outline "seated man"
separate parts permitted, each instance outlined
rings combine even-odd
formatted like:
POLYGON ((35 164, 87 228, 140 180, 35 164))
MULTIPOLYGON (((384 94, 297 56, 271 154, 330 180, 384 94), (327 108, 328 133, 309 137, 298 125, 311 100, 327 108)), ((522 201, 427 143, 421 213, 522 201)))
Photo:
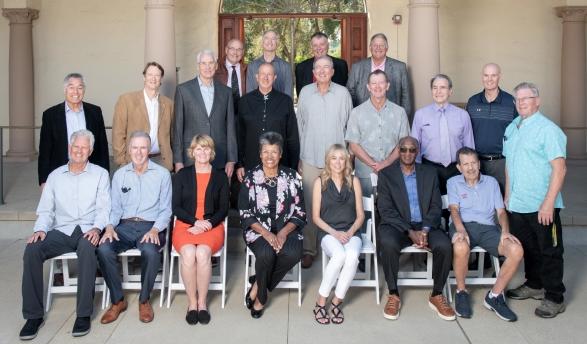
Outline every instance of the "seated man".
POLYGON ((88 162, 88 158, 93 153, 94 135, 86 129, 72 133, 68 147, 69 155, 69 163, 59 167, 48 175, 37 210, 38 217, 34 227, 34 233, 27 241, 23 261, 22 295, 23 305, 22 310, 26 323, 20 332, 20 340, 29 340, 35 338, 44 321, 43 296, 43 261, 70 252, 75 252, 78 257, 79 270, 77 295, 76 318, 72 332, 73 336, 83 336, 90 332, 91 325, 90 318, 93 312, 93 304, 97 266, 95 255, 95 247, 98 243, 101 230, 107 225, 110 208, 109 181, 108 172, 103 168, 88 162))
POLYGON ((153 321, 154 314, 149 300, 160 265, 160 250, 164 243, 164 231, 169 225, 171 214, 171 180, 169 171, 165 168, 152 162, 149 158, 151 143, 150 136, 146 132, 136 131, 130 135, 128 150, 131 162, 121 167, 114 175, 112 182, 112 208, 109 222, 97 250, 98 260, 108 288, 109 288, 112 306, 104 313, 101 319, 101 323, 105 324, 115 321, 121 312, 125 311, 127 306, 122 289, 121 275, 118 269, 118 263, 117 254, 133 248, 138 248, 141 252, 141 290, 139 298, 139 319, 146 323, 153 321))
POLYGON ((462 147, 457 152, 457 168, 462 174, 448 179, 447 187, 451 217, 449 232, 453 245, 453 266, 457 283, 457 290, 455 298, 455 309, 458 316, 465 318, 470 318, 472 314, 468 293, 465 288, 465 278, 467 273, 470 247, 480 246, 493 256, 505 256, 506 260, 502 266, 495 284, 485 297, 484 302, 485 307, 494 311, 499 318, 508 321, 517 321, 517 315, 507 307, 503 293, 504 289, 512 278, 523 256, 523 249, 517 238, 510 234, 508 220, 498 182, 493 177, 480 174, 480 162, 476 151, 467 147, 462 147), (496 212, 499 223, 499 228, 495 222, 496 212))
POLYGON ((388 319, 394 320, 398 318, 401 305, 397 284, 400 254, 402 249, 411 245, 417 247, 431 250, 433 257, 433 268, 432 275, 434 282, 433 289, 429 299, 429 305, 443 320, 456 320, 455 314, 442 293, 445 284, 451 267, 452 255, 452 250, 449 238, 440 228, 441 209, 442 205, 437 176, 433 167, 415 163, 419 145, 415 138, 408 136, 400 139, 398 144, 399 150, 399 161, 385 168, 379 173, 378 192, 378 208, 381 219, 379 230, 379 247, 385 276, 389 291, 388 299, 383 312, 383 316, 388 319))

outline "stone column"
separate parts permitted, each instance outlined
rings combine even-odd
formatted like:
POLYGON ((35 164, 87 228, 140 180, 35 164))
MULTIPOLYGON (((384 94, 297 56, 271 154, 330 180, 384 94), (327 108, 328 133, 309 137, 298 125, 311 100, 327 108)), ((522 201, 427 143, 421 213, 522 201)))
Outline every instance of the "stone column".
POLYGON ((439 35, 438 18, 438 14, 439 0, 410 0, 408 5, 409 9, 408 44, 408 67, 410 72, 414 93, 414 109, 418 109, 431 102, 430 88, 429 81, 435 74, 439 73, 440 67, 439 35))
POLYGON ((585 18, 587 11, 587 7, 579 6, 556 7, 557 15, 562 18, 563 26, 561 70, 561 127, 567 136, 567 154, 569 158, 587 159, 586 148, 586 138, 587 132, 585 128, 587 123, 586 104, 586 51, 585 18))
MULTIPOLYGON (((2 8, 2 15, 9 19, 10 30, 9 37, 9 126, 25 126, 30 127, 34 126, 34 86, 33 63, 32 21, 38 18, 39 10, 26 8, 2 8)), ((6 157, 12 161, 32 161, 36 156, 36 151, 34 147, 34 129, 9 129, 9 147, 6 157)))
POLYGON ((162 82, 161 93, 173 99, 177 82, 176 71, 175 20, 174 14, 175 6, 175 0, 145 0, 145 54, 144 52, 145 63, 151 61, 155 61, 161 64, 165 70, 165 74, 162 82))

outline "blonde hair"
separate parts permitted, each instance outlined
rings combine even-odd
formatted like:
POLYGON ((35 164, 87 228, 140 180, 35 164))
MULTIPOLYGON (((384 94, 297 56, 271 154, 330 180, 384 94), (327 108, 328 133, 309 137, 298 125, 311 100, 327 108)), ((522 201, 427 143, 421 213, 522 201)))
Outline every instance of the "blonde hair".
POLYGON ((188 156, 190 159, 194 159, 193 157, 193 153, 197 145, 199 145, 204 148, 210 148, 211 150, 210 157, 210 161, 214 160, 215 156, 215 145, 213 140, 210 136, 203 134, 199 134, 195 136, 194 136, 187 151, 188 151, 188 156))
POLYGON ((332 172, 329 165, 329 162, 333 156, 337 153, 342 153, 345 161, 345 167, 343 173, 343 184, 346 184, 352 191, 353 187, 353 178, 352 174, 350 158, 350 154, 344 146, 340 144, 332 144, 326 152, 325 157, 325 166, 323 170, 320 175, 322 187, 321 185, 322 191, 326 189, 328 180, 332 179, 332 172))

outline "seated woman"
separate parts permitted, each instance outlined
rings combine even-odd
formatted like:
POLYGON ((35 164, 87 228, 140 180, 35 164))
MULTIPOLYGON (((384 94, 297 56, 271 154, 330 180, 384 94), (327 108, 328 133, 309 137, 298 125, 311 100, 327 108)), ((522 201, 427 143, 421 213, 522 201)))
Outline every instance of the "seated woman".
POLYGON ((291 268, 295 266, 300 260, 302 255, 302 229, 305 224, 305 212, 303 198, 302 184, 295 170, 278 165, 282 154, 283 141, 282 136, 274 132, 267 132, 259 137, 261 164, 248 171, 242 183, 238 202, 241 221, 244 232, 244 240, 256 257, 255 270, 257 274, 248 280, 253 284, 246 294, 246 306, 250 309, 252 318, 261 318, 267 301, 268 292, 273 290, 291 268))
POLYGON ((365 218, 362 201, 362 193, 359 179, 351 175, 350 155, 343 145, 335 144, 328 149, 325 158, 325 167, 320 176, 316 179, 313 190, 313 205, 312 214, 314 223, 321 229, 327 233, 322 239, 321 246, 324 252, 330 259, 324 271, 324 275, 320 286, 315 308, 313 312, 317 322, 324 325, 329 323, 340 324, 344 322, 344 314, 340 308, 346 293, 355 275, 362 243, 359 231, 365 218), (330 296, 331 290, 336 283, 336 287, 331 303, 331 317, 329 317, 325 307, 327 298, 330 296))
POLYGON ((174 248, 180 255, 180 271, 188 299, 188 306, 186 321, 192 325, 198 323, 207 324, 210 320, 206 299, 212 271, 211 262, 211 255, 222 248, 224 241, 224 226, 223 222, 228 212, 229 189, 227 175, 222 171, 214 170, 210 163, 215 157, 214 144, 212 138, 206 135, 196 135, 192 140, 187 154, 195 160, 194 166, 184 167, 174 176, 173 185, 172 204, 173 212, 177 219, 173 230, 172 243, 174 248))

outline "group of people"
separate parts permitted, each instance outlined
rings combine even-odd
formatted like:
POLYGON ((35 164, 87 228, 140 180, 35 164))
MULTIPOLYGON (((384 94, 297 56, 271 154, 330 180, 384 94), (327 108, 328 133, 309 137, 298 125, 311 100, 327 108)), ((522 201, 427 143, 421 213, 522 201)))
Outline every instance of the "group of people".
POLYGON ((80 269, 77 297, 77 318, 71 335, 82 336, 90 331, 96 272, 99 266, 110 292, 111 307, 102 315, 101 323, 112 323, 127 307, 117 266, 117 254, 132 247, 141 250, 141 287, 138 318, 145 323, 154 320, 150 299, 172 215, 176 218, 171 237, 172 245, 181 257, 180 271, 188 299, 186 322, 207 324, 211 319, 206 302, 212 267, 210 257, 224 245, 224 220, 231 202, 238 207, 244 240, 255 256, 255 272, 244 301, 254 319, 262 316, 270 293, 294 265, 310 268, 320 246, 329 258, 312 313, 319 324, 343 324, 342 304, 358 266, 365 220, 361 197, 377 196, 378 250, 389 292, 383 314, 386 319, 398 319, 402 302, 397 285, 400 250, 411 245, 432 251, 434 283, 428 305, 444 320, 472 317, 471 302, 465 285, 470 249, 478 245, 494 256, 506 257, 496 282, 484 299, 484 305, 506 321, 518 319, 503 297, 543 299, 535 314, 549 319, 564 311, 562 226, 559 213, 563 205, 560 191, 565 177, 566 138, 562 131, 539 111, 540 97, 536 85, 521 82, 511 95, 500 88, 501 67, 491 62, 482 68, 483 91, 470 98, 465 111, 449 102, 453 86, 450 77, 440 73, 431 79, 432 104, 416 110, 411 127, 408 117, 413 112, 406 63, 387 57, 388 41, 384 34, 374 34, 370 42, 371 57, 354 63, 349 73, 346 62, 328 55, 328 37, 318 31, 309 42, 314 56, 295 66, 297 113, 292 102, 293 80, 290 65, 276 55, 280 36, 270 29, 261 36, 263 54, 247 66, 242 60, 245 45, 236 38, 228 42, 221 62, 210 49, 197 53, 198 76, 177 86, 174 101, 158 93, 165 70, 156 61, 145 64, 143 90, 119 96, 113 115, 112 144, 114 159, 119 166, 110 184, 108 147, 100 107, 84 102, 85 84, 81 74, 69 74, 64 81, 65 101, 44 112, 39 147, 39 180, 42 190, 34 231, 25 248, 22 291, 25 323, 19 338, 33 339, 44 321, 42 264, 46 260, 72 250, 77 253, 80 269), (454 310, 441 292, 452 267, 455 273, 457 288, 454 310), (527 280, 520 287, 504 292, 523 258, 527 280), (442 207, 441 195, 448 195, 448 210, 442 207), (371 174, 378 175, 377 190, 373 189, 371 174))

